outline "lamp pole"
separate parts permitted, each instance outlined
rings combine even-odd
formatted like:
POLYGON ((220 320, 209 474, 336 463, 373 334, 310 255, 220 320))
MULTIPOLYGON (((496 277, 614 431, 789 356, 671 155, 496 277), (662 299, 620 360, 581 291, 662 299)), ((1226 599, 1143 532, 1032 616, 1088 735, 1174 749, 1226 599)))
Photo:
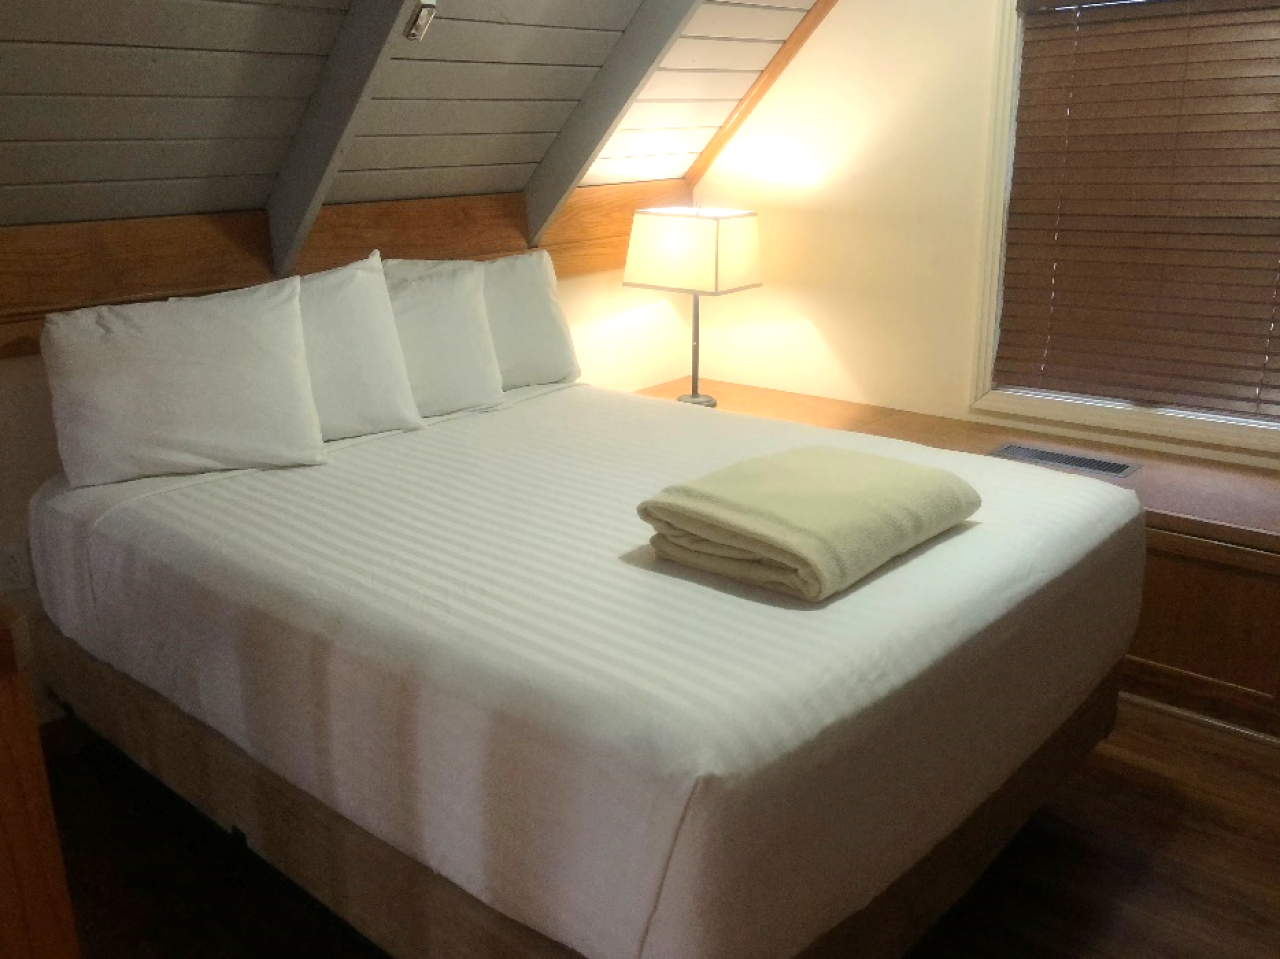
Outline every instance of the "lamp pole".
POLYGON ((692 362, 691 393, 678 397, 679 401, 708 407, 716 407, 716 401, 713 397, 699 393, 699 344, 700 322, 700 296, 696 291, 693 295, 692 336, 692 362))

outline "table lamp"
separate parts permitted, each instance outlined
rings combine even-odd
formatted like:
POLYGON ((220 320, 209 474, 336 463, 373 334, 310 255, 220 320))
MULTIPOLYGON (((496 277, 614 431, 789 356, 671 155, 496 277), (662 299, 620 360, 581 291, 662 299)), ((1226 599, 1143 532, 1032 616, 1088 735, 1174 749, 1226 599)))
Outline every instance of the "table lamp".
POLYGON ((714 407, 717 402, 710 396, 699 393, 699 299, 701 295, 718 296, 760 286, 758 220, 756 212, 705 208, 657 208, 636 211, 634 218, 623 281, 625 286, 689 293, 693 296, 692 353, 692 392, 677 398, 682 402, 714 407))

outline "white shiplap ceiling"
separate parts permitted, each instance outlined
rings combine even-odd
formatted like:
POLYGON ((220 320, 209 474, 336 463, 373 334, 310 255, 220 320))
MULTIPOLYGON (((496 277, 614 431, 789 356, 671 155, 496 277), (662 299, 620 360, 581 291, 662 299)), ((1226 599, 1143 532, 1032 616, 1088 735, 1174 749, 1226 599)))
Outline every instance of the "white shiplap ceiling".
POLYGON ((582 181, 585 186, 682 177, 803 18, 815 0, 709 0, 703 3, 607 142, 582 181))
POLYGON ((414 0, 132 0, 95 0, 91 18, 68 16, 65 0, 0 0, 0 226, 263 208, 289 236, 286 253, 304 236, 319 204, 526 191, 532 236, 541 231, 587 167, 585 185, 682 177, 816 0, 439 0, 436 20, 421 43, 402 37, 414 0))

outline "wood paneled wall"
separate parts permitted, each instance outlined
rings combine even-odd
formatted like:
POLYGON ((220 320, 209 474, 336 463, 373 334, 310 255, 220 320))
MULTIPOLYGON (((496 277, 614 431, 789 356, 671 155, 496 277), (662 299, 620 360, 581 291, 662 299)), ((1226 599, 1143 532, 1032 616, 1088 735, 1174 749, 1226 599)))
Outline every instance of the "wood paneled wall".
MULTIPOLYGON (((153 300, 178 295, 200 295, 270 281, 273 277, 266 217, 260 211, 0 228, 0 358, 38 352, 39 333, 46 313, 100 304, 153 300)), ((309 273, 350 263, 377 248, 388 258, 490 258, 527 251, 524 200, 520 194, 494 195, 325 206, 303 250, 298 272, 309 273)), ((680 180, 578 189, 543 240, 562 278, 623 267, 632 215, 639 207, 691 203, 690 188, 680 180)))

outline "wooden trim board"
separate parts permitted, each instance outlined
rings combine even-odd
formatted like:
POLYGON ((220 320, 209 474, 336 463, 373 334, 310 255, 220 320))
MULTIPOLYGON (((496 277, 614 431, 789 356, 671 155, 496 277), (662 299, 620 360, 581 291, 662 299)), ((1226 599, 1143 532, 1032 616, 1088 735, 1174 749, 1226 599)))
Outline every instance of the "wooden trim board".
MULTIPOLYGON (((386 844, 275 775, 215 731, 188 716, 159 695, 99 661, 44 621, 35 629, 36 654, 44 677, 81 719, 220 825, 244 832, 250 847, 397 959, 425 956, 501 956, 507 959, 572 959, 579 954, 501 915, 434 872, 386 844)), ((1060 781, 1111 730, 1118 696, 1118 676, 1114 670, 1066 723, 954 832, 884 893, 802 953, 802 959, 832 959, 854 955, 870 959, 898 958, 968 887, 1060 781)))
MULTIPOLYGON (((260 211, 0 228, 0 359, 37 353, 44 314, 108 303, 125 303, 213 293, 274 280, 267 217, 260 211)), ((527 252, 524 198, 519 194, 490 195, 326 206, 322 209, 298 260, 298 272, 305 274, 345 265, 378 248, 386 258, 483 259, 527 252)), ((561 278, 623 268, 633 212, 641 207, 691 202, 691 190, 682 179, 577 189, 548 231, 542 247, 550 253, 561 278)))

